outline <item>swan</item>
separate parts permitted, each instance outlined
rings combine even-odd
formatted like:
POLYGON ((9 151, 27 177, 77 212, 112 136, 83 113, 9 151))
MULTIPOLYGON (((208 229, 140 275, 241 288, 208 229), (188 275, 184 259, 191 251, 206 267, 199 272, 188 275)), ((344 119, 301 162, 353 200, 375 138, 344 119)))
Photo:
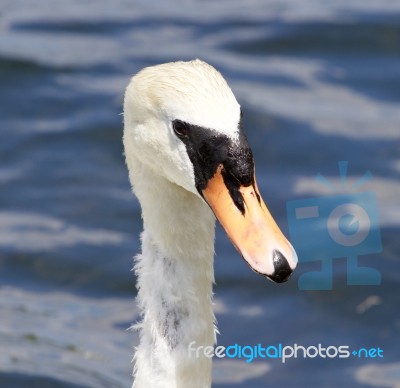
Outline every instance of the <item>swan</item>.
POLYGON ((143 224, 141 253, 135 259, 138 292, 137 301, 142 320, 138 323, 139 341, 134 357, 133 388, 203 388, 211 386, 211 358, 201 352, 189 353, 189 345, 214 346, 216 339, 216 328, 212 305, 213 265, 215 217, 220 222, 233 244, 254 271, 276 282, 285 282, 297 265, 296 253, 275 222, 260 195, 255 178, 253 157, 242 127, 241 108, 226 81, 214 67, 198 59, 192 61, 167 63, 145 68, 132 77, 125 91, 124 106, 124 130, 123 139, 126 162, 133 191, 141 204, 143 224))

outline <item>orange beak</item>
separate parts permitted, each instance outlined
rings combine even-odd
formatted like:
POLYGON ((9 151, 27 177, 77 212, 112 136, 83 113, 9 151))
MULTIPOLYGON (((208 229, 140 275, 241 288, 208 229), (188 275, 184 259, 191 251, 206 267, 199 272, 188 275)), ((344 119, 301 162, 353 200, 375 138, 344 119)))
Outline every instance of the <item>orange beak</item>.
POLYGON ((242 197, 244 205, 244 213, 236 206, 224 181, 222 172, 224 167, 220 163, 214 176, 208 181, 203 193, 204 197, 236 248, 254 271, 266 276, 277 283, 287 281, 297 264, 297 256, 292 246, 285 237, 274 220, 259 193, 254 176, 253 184, 249 186, 240 186, 239 191, 242 197))

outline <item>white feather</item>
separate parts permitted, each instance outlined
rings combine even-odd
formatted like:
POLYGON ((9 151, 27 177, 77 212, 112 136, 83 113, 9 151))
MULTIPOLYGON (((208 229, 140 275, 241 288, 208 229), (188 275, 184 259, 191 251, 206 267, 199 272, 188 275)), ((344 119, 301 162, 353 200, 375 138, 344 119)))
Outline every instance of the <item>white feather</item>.
POLYGON ((215 344, 214 315, 212 309, 213 260, 214 248, 214 216, 195 188, 193 167, 183 144, 173 133, 171 121, 177 119, 216 130, 234 139, 238 139, 238 123, 240 115, 240 107, 228 85, 219 72, 204 62, 197 60, 189 62, 176 62, 146 68, 133 77, 126 91, 124 106, 124 143, 126 160, 133 189, 141 204, 144 229, 142 236, 142 253, 136 257, 135 269, 138 279, 138 303, 144 319, 139 325, 140 342, 135 355, 134 388, 202 388, 211 386, 211 359, 204 357, 198 359, 189 357, 188 346, 193 341, 204 347, 215 344))

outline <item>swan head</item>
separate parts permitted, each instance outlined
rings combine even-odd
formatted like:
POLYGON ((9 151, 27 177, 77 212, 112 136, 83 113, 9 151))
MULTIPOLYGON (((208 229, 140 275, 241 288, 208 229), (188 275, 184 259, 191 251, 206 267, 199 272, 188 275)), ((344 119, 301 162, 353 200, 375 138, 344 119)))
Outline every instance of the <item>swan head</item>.
POLYGON ((131 152, 141 162, 153 170, 155 174, 161 175, 173 183, 194 194, 206 202, 224 228, 233 244, 253 270, 276 282, 284 282, 289 278, 297 263, 296 253, 275 222, 261 197, 256 182, 253 156, 242 127, 241 112, 240 106, 228 85, 222 76, 215 68, 200 60, 187 62, 173 62, 145 68, 133 77, 126 91, 124 105, 124 142, 127 161, 131 152))

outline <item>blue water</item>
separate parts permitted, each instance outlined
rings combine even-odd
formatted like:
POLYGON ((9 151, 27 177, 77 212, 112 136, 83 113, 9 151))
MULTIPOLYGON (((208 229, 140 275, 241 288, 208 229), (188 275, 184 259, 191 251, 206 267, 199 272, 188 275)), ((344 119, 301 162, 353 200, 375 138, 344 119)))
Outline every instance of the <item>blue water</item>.
POLYGON ((345 258, 334 260, 332 291, 299 291, 298 276, 318 268, 319 262, 301 264, 289 284, 275 285, 254 274, 239 257, 221 229, 217 230, 215 309, 221 333, 218 344, 265 345, 341 345, 383 348, 384 358, 361 359, 292 359, 283 364, 278 360, 214 360, 214 387, 398 387, 400 383, 399 246, 400 206, 400 2, 385 0, 319 2, 315 0, 231 1, 72 1, 56 3, 49 0, 3 0, 0 9, 0 371, 0 387, 128 387, 131 383, 131 359, 138 334, 127 330, 137 319, 135 279, 131 269, 133 256, 139 251, 140 209, 130 190, 121 141, 123 92, 131 76, 144 66, 179 59, 202 58, 217 67, 227 79, 243 108, 245 127, 254 152, 260 189, 280 227, 287 233, 286 201, 328 195, 330 190, 313 179, 319 172, 335 185, 340 184, 338 161, 348 160, 348 182, 353 183, 370 170, 374 177, 364 187, 376 195, 383 252, 359 257, 360 264, 378 269, 383 277, 381 286, 347 286, 345 258))

